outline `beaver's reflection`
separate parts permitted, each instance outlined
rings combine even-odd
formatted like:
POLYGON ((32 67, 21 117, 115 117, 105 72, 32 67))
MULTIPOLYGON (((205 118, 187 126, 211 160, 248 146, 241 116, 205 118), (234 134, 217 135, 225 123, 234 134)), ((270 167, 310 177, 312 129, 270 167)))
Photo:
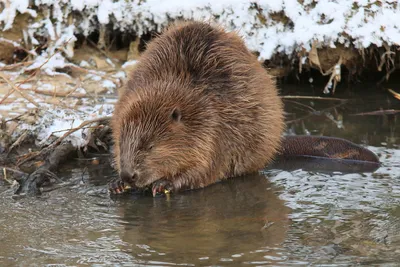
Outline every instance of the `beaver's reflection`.
MULTIPOLYGON (((154 252, 143 260, 169 261, 180 262, 184 260, 192 263, 202 257, 208 257, 215 260, 238 253, 247 253, 246 261, 257 255, 248 253, 268 247, 279 247, 285 239, 288 222, 287 217, 289 210, 278 197, 266 177, 257 174, 249 176, 237 178, 210 186, 204 189, 172 195, 169 200, 165 198, 140 197, 135 200, 131 198, 119 199, 120 210, 126 223, 125 232, 121 232, 121 239, 132 245, 132 253, 136 255, 147 252, 139 248, 146 244, 154 252)), ((257 256, 263 258, 265 253, 257 256)))

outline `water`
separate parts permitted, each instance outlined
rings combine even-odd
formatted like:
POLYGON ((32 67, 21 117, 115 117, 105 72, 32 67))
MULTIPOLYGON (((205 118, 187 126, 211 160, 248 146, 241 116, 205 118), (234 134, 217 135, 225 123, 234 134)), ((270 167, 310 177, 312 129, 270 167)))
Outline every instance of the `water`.
POLYGON ((237 266, 241 265, 258 266, 302 266, 311 264, 325 266, 345 266, 357 264, 395 266, 400 260, 400 157, 397 115, 381 116, 350 116, 355 113, 384 109, 400 109, 400 102, 385 95, 368 95, 340 106, 336 101, 328 102, 314 101, 313 110, 327 109, 318 116, 308 116, 310 100, 291 100, 299 103, 287 102, 288 121, 294 121, 289 124, 288 131, 299 134, 310 133, 343 137, 358 143, 365 144, 379 155, 383 165, 374 173, 348 174, 293 170, 289 171, 267 170, 262 174, 235 179, 200 190, 156 198, 135 194, 116 197, 109 197, 105 184, 116 175, 107 164, 94 165, 73 161, 59 173, 65 185, 46 192, 39 198, 29 198, 16 201, 11 198, 11 192, 5 184, 0 184, 0 266, 9 266, 190 266, 237 266))

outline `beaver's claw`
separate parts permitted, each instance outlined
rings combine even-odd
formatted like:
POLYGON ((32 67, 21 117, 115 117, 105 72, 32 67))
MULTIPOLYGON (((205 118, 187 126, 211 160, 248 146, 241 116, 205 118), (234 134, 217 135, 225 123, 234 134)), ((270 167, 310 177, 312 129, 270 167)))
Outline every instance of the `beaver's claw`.
POLYGON ((108 184, 108 186, 110 193, 115 194, 120 194, 125 192, 129 187, 120 179, 116 179, 112 181, 108 184))
POLYGON ((173 186, 171 182, 167 180, 162 179, 154 182, 152 186, 152 193, 154 198, 157 194, 157 193, 162 194, 164 193, 167 194, 173 191, 173 186))

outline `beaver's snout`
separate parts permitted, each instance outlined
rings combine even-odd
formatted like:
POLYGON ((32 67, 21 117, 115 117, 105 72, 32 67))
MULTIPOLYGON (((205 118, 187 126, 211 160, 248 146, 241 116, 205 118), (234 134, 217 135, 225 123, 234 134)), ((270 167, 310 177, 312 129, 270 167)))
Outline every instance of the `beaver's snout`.
POLYGON ((125 183, 133 185, 137 179, 138 177, 138 173, 136 171, 132 170, 132 171, 125 169, 123 170, 121 170, 120 175, 121 180, 125 183))

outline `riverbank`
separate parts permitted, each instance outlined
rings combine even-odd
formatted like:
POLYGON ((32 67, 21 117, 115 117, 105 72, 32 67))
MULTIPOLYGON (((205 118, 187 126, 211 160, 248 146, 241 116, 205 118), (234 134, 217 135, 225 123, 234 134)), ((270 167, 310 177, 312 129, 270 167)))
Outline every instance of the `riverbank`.
MULTIPOLYGON (((364 71, 381 73, 378 83, 386 80, 399 66, 398 48, 400 43, 400 32, 398 26, 400 15, 400 7, 393 1, 362 1, 346 0, 338 2, 329 0, 325 1, 308 1, 286 0, 262 3, 242 0, 209 2, 205 1, 192 1, 183 4, 179 1, 114 1, 106 0, 84 1, 36 1, 30 5, 28 0, 7 1, 2 6, 0 17, 3 31, 0 43, 3 49, 0 58, 9 62, 15 60, 14 52, 20 57, 27 56, 39 61, 49 57, 56 52, 68 60, 74 60, 75 50, 88 41, 103 51, 120 50, 126 61, 135 57, 145 48, 145 43, 164 28, 172 21, 178 19, 193 19, 208 20, 221 25, 228 30, 238 31, 243 37, 248 47, 257 54, 259 58, 274 75, 281 76, 293 75, 297 77, 305 70, 316 69, 326 78, 326 86, 322 89, 326 93, 333 93, 337 83, 344 79, 357 80, 364 71)), ((63 62, 59 62, 59 66, 47 66, 48 71, 54 71, 54 67, 60 68, 63 62)))

